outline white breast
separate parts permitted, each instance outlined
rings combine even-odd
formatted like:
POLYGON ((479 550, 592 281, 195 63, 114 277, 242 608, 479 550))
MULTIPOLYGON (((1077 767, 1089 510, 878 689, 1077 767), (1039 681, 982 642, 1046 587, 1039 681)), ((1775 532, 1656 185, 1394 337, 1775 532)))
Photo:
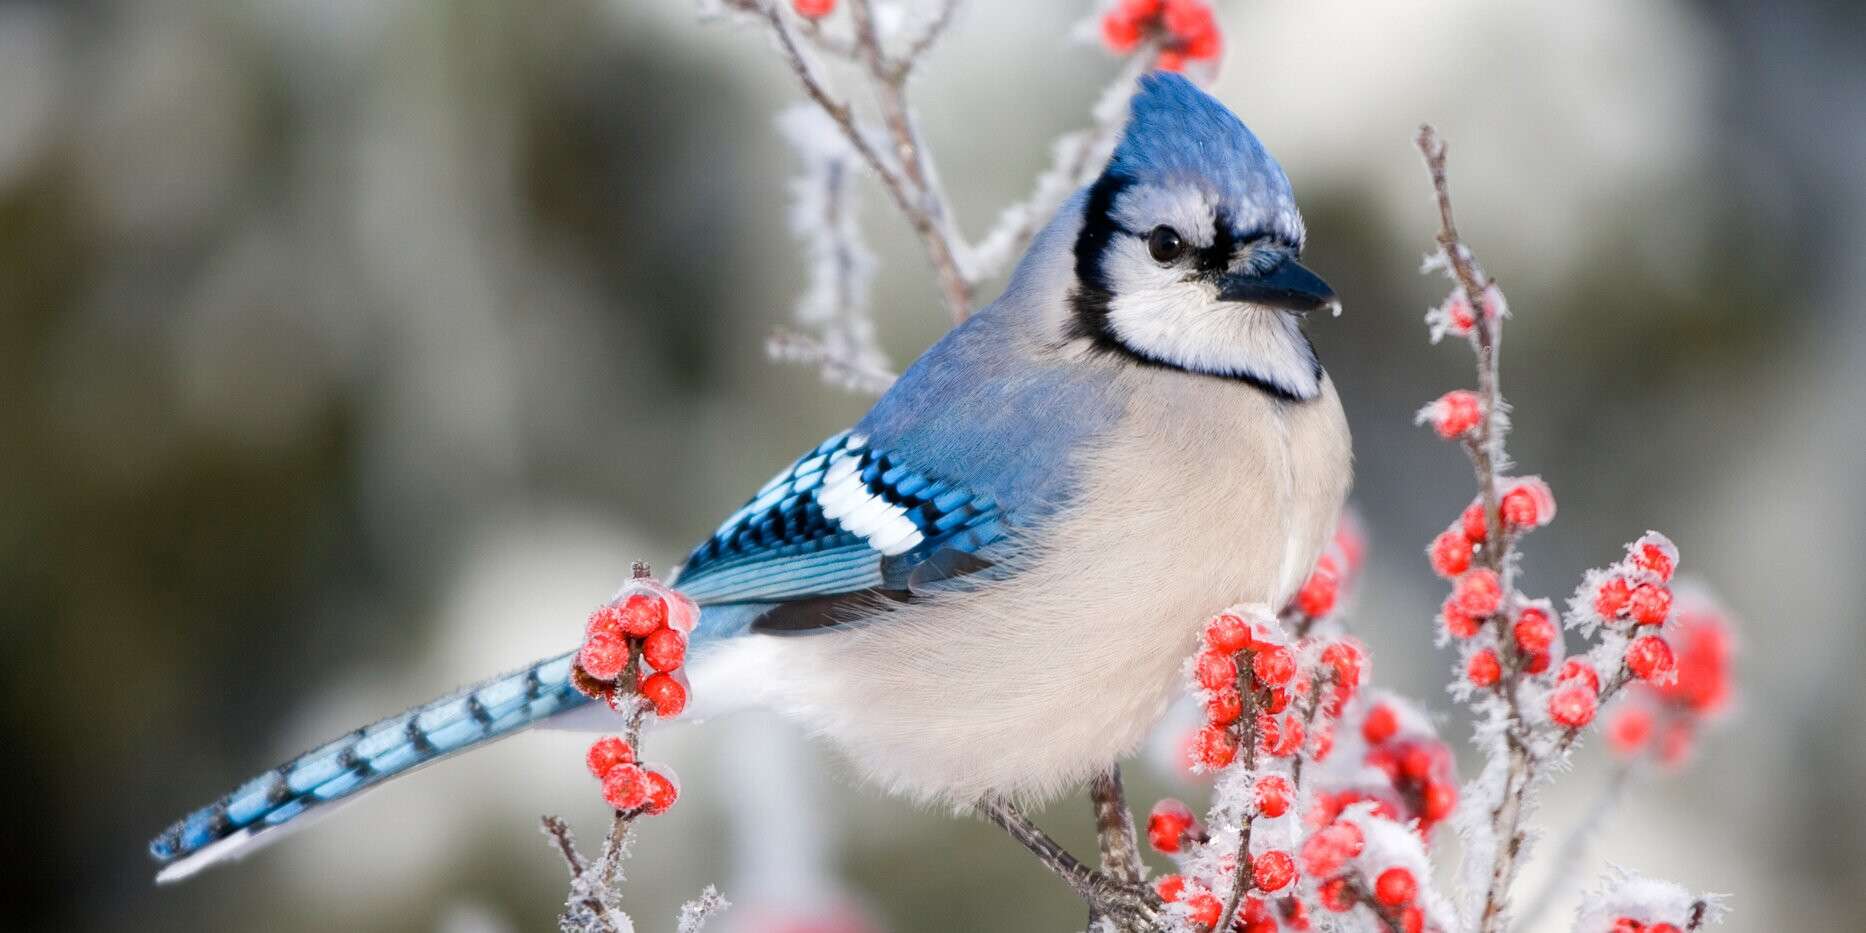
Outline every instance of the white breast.
POLYGON ((1325 543, 1346 495, 1349 476, 1348 434, 1332 384, 1313 402, 1285 405, 1243 385, 1155 370, 1134 370, 1129 415, 1115 439, 1092 454, 1079 508, 1041 535, 1043 542, 1006 582, 911 603, 875 623, 808 637, 753 636, 720 646, 720 663, 772 673, 759 692, 839 744, 868 778, 911 797, 967 805, 992 792, 1030 800, 1054 797, 1135 748, 1182 685, 1180 673, 1204 618, 1237 601, 1282 604, 1292 595, 1325 543))

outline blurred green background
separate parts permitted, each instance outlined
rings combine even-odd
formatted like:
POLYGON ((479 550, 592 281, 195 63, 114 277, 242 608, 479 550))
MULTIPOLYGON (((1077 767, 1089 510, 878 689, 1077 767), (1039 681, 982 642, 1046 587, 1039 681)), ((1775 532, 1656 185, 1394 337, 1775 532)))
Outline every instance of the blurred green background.
MULTIPOLYGON (((609 593, 635 557, 667 567, 789 457, 858 416, 866 404, 762 353, 804 282, 783 217, 793 163, 770 118, 798 95, 761 33, 701 23, 679 0, 581 0, 528 4, 402 0, 82 0, 0 5, 0 728, 7 747, 0 924, 16 930, 527 930, 553 928, 564 872, 535 829, 539 813, 564 813, 594 842, 605 821, 573 735, 531 734, 395 784, 246 863, 157 890, 143 844, 178 814, 328 735, 574 641, 583 611, 609 593)), ((1588 874, 1612 859, 1697 888, 1735 893, 1734 930, 1852 928, 1866 907, 1866 716, 1861 716, 1866 491, 1866 6, 1815 1, 1458 3, 1224 5, 1228 61, 1216 88, 1288 168, 1310 223, 1310 258, 1346 298, 1347 314, 1313 327, 1356 430, 1357 491, 1374 546, 1354 628, 1373 647, 1379 681, 1449 710, 1428 623, 1440 593, 1419 551, 1469 497, 1469 472, 1454 451, 1410 424, 1420 403, 1468 380, 1468 353, 1426 346, 1420 316, 1446 286, 1416 273, 1434 222, 1411 134, 1429 119, 1448 137, 1462 226, 1513 302, 1505 365, 1519 462, 1555 486, 1561 519, 1529 543, 1528 588, 1557 598, 1648 526, 1666 530, 1744 620, 1740 710, 1687 776, 1640 788, 1593 849, 1588 874)), ((772 723, 756 720, 683 729, 654 741, 687 782, 684 806, 644 827, 627 897, 642 930, 672 929, 673 908, 711 880, 744 904, 721 929, 755 930, 810 913, 892 931, 1074 929, 1083 916, 1070 894, 992 829, 851 789, 837 764, 772 723)), ((969 4, 913 89, 965 228, 977 236, 1047 162, 1049 139, 1080 124, 1117 63, 1069 34, 1085 4, 969 4)), ((877 294, 883 341, 905 362, 944 325, 918 246, 882 199, 871 196, 865 219, 884 261, 877 294)), ((1546 822, 1571 820, 1600 783, 1593 751, 1551 797, 1546 822)), ((1044 815, 1066 840, 1086 845, 1087 804, 1071 799, 1044 815)), ((1172 779, 1138 764, 1130 790, 1143 807, 1172 779)))

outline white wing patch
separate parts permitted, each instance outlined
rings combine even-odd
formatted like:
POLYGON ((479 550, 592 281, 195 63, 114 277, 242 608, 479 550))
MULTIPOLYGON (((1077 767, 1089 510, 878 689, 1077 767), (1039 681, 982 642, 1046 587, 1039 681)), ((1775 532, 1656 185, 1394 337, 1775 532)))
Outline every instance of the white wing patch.
POLYGON ((862 444, 853 443, 862 438, 851 438, 851 445, 833 457, 816 500, 826 517, 837 521, 844 530, 863 538, 885 557, 906 553, 923 542, 924 535, 902 506, 890 502, 868 488, 860 473, 862 444))

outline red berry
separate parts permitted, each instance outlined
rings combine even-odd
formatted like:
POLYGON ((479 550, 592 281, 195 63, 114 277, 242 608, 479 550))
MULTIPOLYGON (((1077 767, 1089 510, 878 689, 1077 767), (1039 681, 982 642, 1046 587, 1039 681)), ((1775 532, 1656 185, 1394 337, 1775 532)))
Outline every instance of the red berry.
POLYGON ((1325 760, 1332 751, 1334 739, 1334 723, 1330 721, 1324 721, 1317 724, 1312 736, 1310 753, 1312 758, 1317 761, 1325 760))
POLYGON ((1254 789, 1258 812, 1265 817, 1276 818, 1283 816, 1287 812, 1293 796, 1293 790, 1289 781, 1281 775, 1272 774, 1262 776, 1256 781, 1254 789))
POLYGON ((1207 719, 1214 725, 1228 725, 1238 719, 1242 712, 1242 698, 1238 691, 1231 687, 1210 694, 1206 702, 1207 719))
POLYGON ((670 671, 682 665, 687 644, 685 637, 671 628, 661 628, 649 635, 643 645, 643 658, 657 671, 670 671))
POLYGON ((1669 587, 1641 583, 1630 595, 1629 606, 1631 615, 1637 623, 1645 625, 1659 625, 1664 623, 1670 614, 1673 598, 1669 587))
POLYGON ((1458 788, 1448 781, 1432 781, 1426 785, 1423 795, 1423 813, 1426 820, 1434 822, 1448 818, 1455 809, 1458 798, 1458 788))
POLYGON ((1679 928, 1671 923, 1661 922, 1645 926, 1644 933, 1680 933, 1679 928))
POLYGON ((1331 612, 1337 601, 1339 590, 1339 574, 1324 558, 1324 564, 1318 564, 1297 594, 1297 604, 1303 613, 1311 617, 1322 617, 1331 612))
POLYGON ((1604 619, 1613 620, 1626 608, 1631 596, 1631 590, 1626 580, 1620 577, 1611 577, 1601 583, 1595 597, 1594 606, 1596 613, 1604 619))
POLYGON ((1169 903, 1178 901, 1184 893, 1186 882, 1182 876, 1175 874, 1168 874, 1156 879, 1154 884, 1156 892, 1163 901, 1169 903))
POLYGON ((1362 678, 1366 662, 1366 655, 1360 644, 1349 637, 1329 643, 1322 651, 1321 660, 1333 669, 1337 687, 1351 691, 1357 688, 1362 678))
POLYGON ((1468 661, 1466 673, 1468 681, 1475 686, 1485 688, 1493 686, 1499 682, 1501 674, 1501 666, 1495 650, 1484 648, 1473 653, 1468 661))
POLYGON ((1624 757, 1630 757, 1639 753, 1646 745, 1653 731, 1654 719, 1652 711, 1640 706, 1624 706, 1616 712, 1608 726, 1608 740, 1614 751, 1624 757))
POLYGON ((1297 663, 1295 657, 1288 649, 1281 647, 1270 647, 1257 652, 1252 661, 1252 669, 1256 679, 1262 686, 1279 687, 1287 685, 1297 672, 1297 663))
POLYGON ((637 809, 647 801, 650 791, 646 773, 639 766, 632 764, 620 764, 611 769, 602 779, 602 797, 613 809, 625 811, 637 809))
POLYGON ((1599 676, 1592 664, 1585 660, 1578 658, 1574 658, 1566 661, 1557 677, 1557 682, 1564 682, 1572 680, 1578 680, 1586 685, 1589 690, 1598 694, 1600 687, 1599 676))
POLYGON ((1220 769, 1227 766, 1234 760, 1238 747, 1237 741, 1227 728, 1208 725, 1199 730, 1195 736, 1193 753, 1196 761, 1211 770, 1220 769))
POLYGON ((679 788, 677 783, 671 776, 654 769, 649 769, 645 771, 648 788, 646 811, 652 815, 657 815, 665 812, 673 806, 679 795, 679 788))
POLYGON ((624 671, 630 662, 630 652, 628 641, 600 631, 587 636, 579 652, 578 664, 587 674, 599 680, 612 681, 624 671))
POLYGON ((1281 718, 1261 713, 1258 720, 1261 750, 1273 757, 1286 757, 1296 754, 1301 748, 1304 737, 1304 722, 1294 714, 1281 718))
POLYGON ((1661 580, 1670 581, 1676 566, 1676 549, 1664 536, 1654 533, 1642 538, 1629 549, 1629 559, 1636 566, 1657 575, 1661 580))
POLYGON ((618 607, 611 605, 604 605, 595 610, 588 619, 585 631, 586 637, 601 632, 615 638, 625 637, 626 633, 623 627, 623 617, 618 607))
POLYGON ((1472 555, 1471 542, 1459 531, 1448 530, 1438 535, 1433 541, 1429 549, 1429 562, 1434 572, 1445 578, 1453 578, 1468 569, 1472 555))
POLYGON ((1182 51, 1170 47, 1160 50, 1156 60, 1156 67, 1160 70, 1172 72, 1180 72, 1184 70, 1187 58, 1182 51))
POLYGON ((1495 571, 1482 567, 1469 570, 1454 581, 1453 596, 1457 606, 1464 614, 1474 617, 1484 617, 1494 614, 1501 605, 1502 593, 1502 582, 1495 571))
POLYGON ((1517 646, 1525 653, 1543 653, 1549 650, 1558 634, 1556 627, 1549 617, 1548 613, 1540 608, 1532 606, 1524 609, 1518 617, 1512 629, 1517 646))
POLYGON ((1622 916, 1615 919, 1610 933, 1643 933, 1645 927, 1641 922, 1634 918, 1622 916))
POLYGON ((1220 32, 1214 27, 1186 36, 1182 45, 1186 57, 1195 60, 1208 60, 1218 57, 1222 50, 1222 40, 1220 32))
POLYGON ((1441 615, 1447 630, 1453 637, 1464 639, 1474 637, 1481 628, 1481 620, 1466 613, 1460 608, 1455 595, 1448 595, 1441 608, 1441 615))
POLYGON ((1215 617, 1207 624, 1204 634, 1205 644, 1214 651, 1226 655, 1233 655, 1250 646, 1252 642, 1252 634, 1249 626, 1241 617, 1226 613, 1215 617))
POLYGON ((1539 652, 1526 655, 1524 659, 1524 670, 1531 674, 1539 674, 1547 670, 1552 660, 1551 652, 1539 652))
POLYGON ((1208 928, 1215 926, 1222 917, 1222 905, 1215 895, 1208 892, 1201 891, 1183 899, 1189 910, 1191 921, 1197 926, 1208 928))
POLYGON ((1141 27, 1139 22, 1123 15, 1119 9, 1110 11, 1102 18, 1101 25, 1103 41, 1110 50, 1118 54, 1125 54, 1131 51, 1137 46, 1141 36, 1141 27))
POLYGON ((1355 907, 1356 899, 1346 877, 1336 877, 1322 883, 1318 892, 1323 907, 1333 912, 1345 912, 1355 907))
POLYGON ((1582 683, 1571 681, 1558 687, 1549 697, 1548 708, 1551 718, 1559 724, 1570 729, 1576 729, 1586 726, 1594 717, 1597 707, 1597 697, 1595 692, 1582 683))
POLYGON ((1368 713, 1362 725, 1362 735, 1369 744, 1377 745, 1386 741, 1396 734, 1399 726, 1397 716, 1391 707, 1385 704, 1376 704, 1368 713))
POLYGON ((1165 25, 1168 31, 1180 37, 1185 37, 1216 27, 1212 9, 1204 0, 1165 0, 1163 7, 1165 25))
POLYGON ((1658 636, 1644 635, 1633 640, 1626 651, 1626 662, 1630 671, 1642 680, 1650 682, 1665 679, 1674 671, 1674 655, 1668 643, 1658 636))
POLYGON ((1337 821, 1311 834, 1302 846, 1301 853, 1304 869, 1310 876, 1325 876, 1332 875, 1349 860, 1359 856, 1365 845, 1364 835, 1357 824, 1337 821))
POLYGON ((623 628, 626 634, 634 638, 645 638, 667 623, 667 609, 665 601, 659 596, 642 593, 635 593, 626 599, 620 609, 623 628))
POLYGON ((1459 437, 1477 426, 1481 418, 1482 408, 1479 398, 1475 392, 1460 389, 1447 392, 1428 408, 1435 430, 1442 438, 1449 439, 1459 437))
POLYGON ((1423 910, 1417 906, 1409 906, 1402 911, 1400 917, 1400 924, 1402 933, 1423 933, 1424 925, 1424 917, 1423 910))
POLYGON ((1293 859, 1287 852, 1279 850, 1271 850, 1262 853, 1255 857, 1252 863, 1253 879, 1257 888, 1267 892, 1274 892, 1287 886, 1295 879, 1296 867, 1293 859))
POLYGON ((687 701, 687 690, 678 680, 666 673, 656 673, 645 679, 640 686, 640 693, 650 701, 659 717, 665 719, 675 718, 685 708, 687 701))
POLYGON ((1471 543, 1480 543, 1486 540, 1488 531, 1487 518, 1481 502, 1473 502, 1463 512, 1460 519, 1462 532, 1471 543))
POLYGON ((1159 852, 1171 854, 1181 851, 1183 839, 1195 822, 1194 814, 1183 802, 1172 798, 1165 798, 1156 803, 1149 815, 1147 832, 1150 844, 1159 852))
POLYGON ((1375 881, 1374 890, 1375 898, 1382 904, 1393 907, 1409 904, 1414 900, 1417 894, 1417 883, 1411 871, 1406 868, 1395 866, 1382 871, 1375 881))
POLYGON ((1292 699, 1292 694, 1290 690, 1282 688, 1273 688, 1268 691, 1265 706, 1266 711, 1270 713, 1280 713, 1287 709, 1292 699))
POLYGON ((1218 691, 1235 686, 1238 674, 1238 669, 1234 656, 1210 650, 1199 652, 1195 662, 1195 676, 1200 685, 1211 691, 1218 691))
POLYGON ((586 765, 592 775, 600 780, 617 765, 634 763, 636 759, 634 750, 626 741, 619 737, 612 736, 599 739, 591 745, 586 754, 586 765))
POLYGON ((792 0, 793 8, 798 15, 810 19, 819 19, 832 13, 835 7, 835 0, 792 0))

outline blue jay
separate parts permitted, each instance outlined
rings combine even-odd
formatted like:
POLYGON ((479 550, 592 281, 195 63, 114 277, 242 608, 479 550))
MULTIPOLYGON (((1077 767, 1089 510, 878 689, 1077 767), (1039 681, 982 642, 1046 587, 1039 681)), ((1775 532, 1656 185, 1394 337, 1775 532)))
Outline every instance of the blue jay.
MULTIPOLYGON (((1350 484, 1350 437, 1337 395, 1302 328, 1306 313, 1339 305, 1329 287, 1297 261, 1306 234, 1286 175, 1237 116, 1178 75, 1143 76, 1121 139, 1100 178, 1068 200, 1030 246, 1001 297, 937 341, 852 429, 834 435, 778 474, 690 555, 674 584, 703 607, 689 654, 696 718, 750 704, 776 707, 837 744, 867 779, 917 801, 950 805, 1052 799, 1133 750, 1174 696, 1203 619, 1237 601, 1284 605, 1328 541, 1350 484)), ((414 768, 541 723, 614 730, 618 719, 571 688, 567 653, 363 727, 261 775, 173 825, 150 844, 167 881, 251 848, 299 818, 414 768)))

